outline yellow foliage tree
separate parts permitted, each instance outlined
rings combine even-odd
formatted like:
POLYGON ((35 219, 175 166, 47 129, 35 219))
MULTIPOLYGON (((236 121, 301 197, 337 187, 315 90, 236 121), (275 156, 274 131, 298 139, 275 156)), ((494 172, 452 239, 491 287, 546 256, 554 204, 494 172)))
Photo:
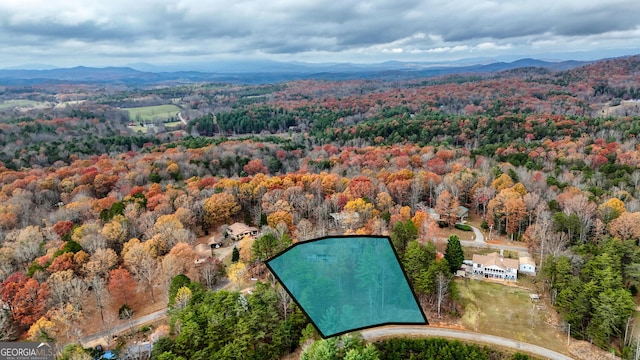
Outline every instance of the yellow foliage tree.
POLYGON ((254 241, 255 243, 255 238, 251 236, 247 236, 243 238, 238 246, 240 257, 240 261, 243 262, 247 263, 251 261, 253 255, 251 251, 254 241))
POLYGON ((205 223, 210 226, 216 225, 229 220, 229 219, 240 211, 240 207, 233 195, 225 192, 214 194, 205 201, 203 206, 205 213, 205 223))
POLYGON ((598 207, 598 213, 603 222, 607 224, 621 215, 626 212, 625 206, 623 202, 619 199, 615 198, 611 198, 599 206, 598 207))
POLYGON ((180 220, 176 214, 169 214, 167 215, 163 215, 158 218, 154 224, 154 228, 157 233, 161 233, 165 231, 165 229, 180 229, 184 228, 180 220))
POLYGON ((169 174, 174 175, 178 173, 180 171, 179 168, 178 164, 174 162, 171 162, 167 167, 167 171, 169 174))
POLYGON ((33 341, 52 341, 57 333, 55 323, 51 321, 44 317, 41 317, 30 327, 27 333, 28 338, 33 341))
POLYGON ((107 240, 111 244, 121 244, 126 241, 127 233, 127 229, 122 225, 123 224, 115 219, 108 223, 103 226, 101 233, 107 240))
POLYGON ((227 268, 227 274, 231 282, 236 285, 239 285, 244 277, 246 273, 246 266, 244 263, 240 262, 230 264, 227 268))
POLYGON ((376 199, 376 207, 379 211, 384 212, 389 211, 389 210, 393 204, 393 200, 391 196, 386 192, 381 192, 377 194, 376 199))
POLYGON ((267 225, 274 229, 281 223, 285 223, 290 233, 293 231, 293 220, 292 216, 289 212, 281 211, 277 211, 267 216, 267 225))
POLYGON ((512 188, 513 190, 523 196, 527 194, 527 191, 525 187, 522 183, 518 182, 512 188))
POLYGON ((177 290, 175 301, 175 308, 180 309, 184 308, 189 302, 192 297, 192 292, 188 287, 184 286, 177 290))
POLYGON ((169 249, 167 243, 164 239, 161 234, 156 234, 150 239, 146 241, 142 244, 144 248, 149 254, 155 258, 161 257, 168 253, 169 249))
POLYGON ((503 173, 502 175, 501 175, 491 183, 491 187, 492 187, 497 191, 495 192, 499 192, 505 189, 510 188, 514 185, 513 179, 508 175, 503 173))
POLYGON ((399 213, 401 221, 406 221, 410 219, 411 219, 411 208, 408 206, 404 206, 400 208, 399 213))
POLYGON ((374 206, 370 203, 361 198, 358 198, 347 202, 344 207, 344 210, 349 212, 358 213, 360 217, 360 220, 365 221, 369 219, 372 214, 374 210, 374 206))

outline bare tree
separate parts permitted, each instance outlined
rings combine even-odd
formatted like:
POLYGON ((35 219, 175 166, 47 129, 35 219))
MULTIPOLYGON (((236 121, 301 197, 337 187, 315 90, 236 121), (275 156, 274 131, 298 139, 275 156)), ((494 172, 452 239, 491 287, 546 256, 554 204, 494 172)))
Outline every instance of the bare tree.
POLYGON ((6 244, 14 249, 14 258, 17 262, 22 264, 30 262, 40 253, 40 244, 45 240, 44 236, 38 227, 34 226, 28 226, 18 231, 15 241, 6 244))
POLYGON ((109 294, 106 288, 106 284, 103 278, 95 275, 88 280, 91 285, 91 292, 94 296, 96 302, 96 306, 100 312, 101 318, 103 322, 105 321, 104 312, 105 307, 107 307, 110 301, 109 294))
POLYGON ((631 180, 635 188, 637 189, 640 184, 640 170, 635 170, 631 175, 631 180))
POLYGON ((154 283, 160 274, 160 267, 157 260, 150 255, 146 254, 149 256, 143 256, 139 259, 138 263, 134 264, 131 268, 132 272, 137 279, 144 284, 146 288, 150 291, 152 302, 156 302, 154 288, 154 283))
POLYGON ((547 252, 554 256, 560 255, 566 248, 569 241, 566 235, 566 233, 562 232, 557 232, 553 231, 555 232, 550 233, 548 237, 545 245, 545 249, 548 249, 547 252))
POLYGON ((309 220, 305 219, 301 219, 298 223, 297 227, 296 228, 296 234, 298 238, 299 241, 303 241, 307 240, 311 237, 313 230, 313 226, 309 220))
POLYGON ((564 205, 564 212, 568 215, 577 215, 582 225, 580 228, 579 236, 582 243, 586 243, 586 237, 592 227, 596 211, 596 204, 588 199, 589 198, 582 194, 577 194, 566 201, 564 205))
POLYGON ((11 341, 15 339, 16 333, 14 325, 11 319, 9 310, 0 309, 0 341, 11 341))
POLYGON ((218 283, 223 275, 222 270, 222 266, 219 260, 214 258, 210 258, 202 264, 199 268, 199 272, 201 280, 208 289, 213 289, 218 283))
POLYGON ((410 207, 414 212, 418 203, 422 197, 424 193, 425 186, 424 181, 424 176, 417 176, 413 178, 410 187, 410 207))
POLYGON ((52 311, 51 318, 56 324, 56 327, 64 332, 66 338, 75 341, 82 337, 82 329, 79 325, 79 322, 83 319, 84 315, 80 309, 68 304, 63 308, 56 309, 52 311))
POLYGON ((14 249, 9 247, 0 247, 0 281, 4 281, 5 278, 15 271, 17 267, 15 266, 14 255, 14 249))
POLYGON ((85 297, 85 294, 88 288, 86 283, 81 279, 75 276, 71 269, 63 271, 59 271, 52 274, 47 281, 50 291, 50 300, 53 306, 63 308, 66 303, 70 304, 75 308, 79 308, 85 297))
POLYGON ((106 344, 107 348, 111 348, 112 343, 115 333, 116 325, 118 321, 117 316, 113 313, 108 313, 105 317, 104 321, 102 322, 101 329, 102 337, 106 344))
POLYGON ((441 309, 442 305, 448 296, 449 290, 449 285, 450 279, 444 272, 439 272, 436 277, 436 293, 437 309, 438 317, 442 316, 441 315, 441 309))
POLYGON ((276 292, 278 297, 278 301, 279 301, 282 308, 283 315, 285 319, 286 320, 292 301, 291 297, 287 291, 281 286, 277 286, 276 288, 276 292))
POLYGON ((541 197, 536 193, 532 192, 528 193, 523 196, 523 200, 525 204, 528 215, 528 225, 530 226, 532 223, 534 217, 535 211, 533 211, 537 208, 541 201, 541 197))

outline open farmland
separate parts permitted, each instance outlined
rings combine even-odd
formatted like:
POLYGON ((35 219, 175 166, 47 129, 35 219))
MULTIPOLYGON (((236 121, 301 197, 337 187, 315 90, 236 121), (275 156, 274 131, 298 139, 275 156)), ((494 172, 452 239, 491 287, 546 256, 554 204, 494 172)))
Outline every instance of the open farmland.
POLYGON ((28 108, 47 107, 51 105, 48 103, 25 99, 15 99, 13 100, 7 100, 0 103, 0 110, 4 109, 17 108, 28 108))
POLYGON ((175 116, 180 110, 179 106, 173 105, 159 105, 155 106, 137 107, 132 108, 128 108, 122 109, 128 111, 131 121, 144 121, 161 120, 165 120, 175 116))

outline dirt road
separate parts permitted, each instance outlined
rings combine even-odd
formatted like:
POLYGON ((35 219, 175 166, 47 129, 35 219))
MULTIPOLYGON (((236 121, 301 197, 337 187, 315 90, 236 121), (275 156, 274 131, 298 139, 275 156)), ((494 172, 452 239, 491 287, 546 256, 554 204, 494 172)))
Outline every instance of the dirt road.
POLYGON ((451 338, 483 343, 491 344, 512 349, 516 351, 524 352, 550 359, 567 360, 571 360, 572 358, 548 349, 535 345, 501 337, 465 331, 424 326, 389 326, 377 328, 362 330, 361 332, 364 338, 370 341, 389 336, 425 336, 451 338))

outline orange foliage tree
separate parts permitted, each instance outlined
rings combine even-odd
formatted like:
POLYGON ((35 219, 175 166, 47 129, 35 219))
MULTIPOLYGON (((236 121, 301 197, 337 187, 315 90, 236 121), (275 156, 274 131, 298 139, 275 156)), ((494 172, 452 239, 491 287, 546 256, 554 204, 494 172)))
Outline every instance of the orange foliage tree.
POLYGON ((213 226, 229 220, 229 219, 240 211, 240 207, 233 195, 225 192, 221 192, 213 195, 205 200, 203 208, 205 212, 205 224, 209 226, 213 226))
POLYGON ((621 215, 609 223, 609 230, 612 236, 616 237, 622 240, 640 240, 640 226, 638 226, 640 223, 640 212, 634 212, 632 213, 626 212, 621 215))
POLYGON ((109 278, 107 287, 113 299, 119 304, 128 304, 128 301, 136 290, 136 283, 131 273, 125 268, 121 267, 112 270, 109 274, 109 278))
POLYGON ((292 215, 288 212, 282 211, 277 211, 267 216, 267 224, 275 230, 281 222, 285 224, 290 235, 294 230, 293 223, 293 219, 292 215))
POLYGON ((39 284, 34 278, 27 278, 23 273, 15 273, 7 278, 1 285, 0 294, 4 303, 8 305, 14 320, 19 324, 25 326, 29 326, 35 322, 45 314, 47 300, 49 296, 49 289, 46 283, 39 284))

